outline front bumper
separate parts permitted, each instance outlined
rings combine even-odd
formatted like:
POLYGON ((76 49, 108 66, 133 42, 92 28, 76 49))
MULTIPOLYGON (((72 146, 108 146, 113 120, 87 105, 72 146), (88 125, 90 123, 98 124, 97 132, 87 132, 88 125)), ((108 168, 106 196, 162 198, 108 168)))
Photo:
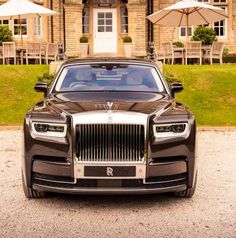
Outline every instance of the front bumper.
POLYGON ((177 175, 167 176, 151 177, 147 179, 76 179, 74 180, 67 177, 59 177, 47 176, 35 173, 33 175, 33 188, 40 191, 57 192, 61 193, 82 194, 145 194, 158 193, 171 192, 182 191, 187 188, 187 174, 185 173, 177 175))
POLYGON ((59 193, 73 194, 88 195, 119 195, 125 194, 123 195, 148 194, 164 193, 171 192, 179 192, 185 190, 186 190, 187 186, 185 185, 179 185, 170 187, 160 188, 152 188, 146 189, 148 188, 91 188, 63 188, 52 186, 54 187, 44 185, 34 184, 33 189, 40 191, 54 192, 59 193))
MULTIPOLYGON (((84 168, 85 164, 78 163, 65 157, 34 156, 32 162, 31 186, 35 189, 40 191, 77 194, 142 194, 161 193, 182 191, 189 187, 189 175, 188 166, 189 162, 187 157, 183 156, 164 158, 159 158, 153 159, 149 162, 144 164, 127 164, 121 163, 119 166, 136 166, 136 176, 132 177, 90 177, 84 176, 84 168)), ((101 164, 86 164, 94 167, 107 166, 113 167, 119 164, 109 164, 111 163, 101 164)))

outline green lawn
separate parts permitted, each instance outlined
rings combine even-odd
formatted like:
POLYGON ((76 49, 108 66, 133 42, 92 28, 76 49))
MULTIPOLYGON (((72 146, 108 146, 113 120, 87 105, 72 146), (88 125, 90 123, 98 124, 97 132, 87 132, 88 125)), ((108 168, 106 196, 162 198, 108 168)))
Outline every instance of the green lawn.
POLYGON ((175 76, 173 77, 181 80, 185 88, 183 92, 177 94, 177 99, 181 102, 189 107, 196 116, 198 125, 219 126, 236 126, 236 64, 227 64, 223 65, 208 65, 200 66, 194 65, 190 66, 176 65, 172 66, 166 65, 164 69, 165 74, 175 76))
MULTIPOLYGON (((208 65, 200 66, 195 65, 191 66, 173 65, 175 66, 166 65, 164 68, 165 75, 171 75, 175 78, 182 81, 185 89, 182 93, 177 94, 177 99, 189 107, 196 116, 198 125, 219 126, 236 126, 236 65, 230 65, 226 64, 221 66, 217 65, 211 66, 208 65)), ((1 74, 0 79, 0 86, 1 90, 0 97, 0 125, 21 125, 23 120, 24 115, 31 106, 36 102, 42 98, 42 94, 34 92, 33 88, 38 76, 42 76, 43 73, 48 72, 49 67, 45 65, 33 65, 27 66, 0 66, 0 70, 1 74)))
POLYGON ((24 116, 27 111, 36 102, 42 98, 42 94, 36 93, 33 88, 35 83, 37 82, 37 77, 48 71, 49 67, 46 65, 32 65, 28 66, 22 65, 12 66, 14 65, 4 66, 1 65, 0 68, 0 113, 0 125, 21 125, 23 121, 24 116))

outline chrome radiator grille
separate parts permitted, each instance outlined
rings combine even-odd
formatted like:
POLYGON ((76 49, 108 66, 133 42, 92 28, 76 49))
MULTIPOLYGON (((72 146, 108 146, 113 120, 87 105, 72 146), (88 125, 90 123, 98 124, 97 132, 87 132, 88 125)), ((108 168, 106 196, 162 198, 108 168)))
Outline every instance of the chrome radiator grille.
POLYGON ((144 125, 103 124, 93 124, 91 125, 78 125, 76 128, 77 157, 80 161, 97 162, 142 162, 144 155, 144 125))

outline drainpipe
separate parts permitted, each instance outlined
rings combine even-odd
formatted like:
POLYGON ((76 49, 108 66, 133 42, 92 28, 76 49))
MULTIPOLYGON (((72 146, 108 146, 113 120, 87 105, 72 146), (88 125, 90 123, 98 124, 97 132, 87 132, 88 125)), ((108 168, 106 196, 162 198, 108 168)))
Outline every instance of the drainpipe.
MULTIPOLYGON (((153 31, 153 23, 151 23, 148 19, 148 42, 153 42, 154 39, 153 34, 154 36, 153 31)), ((147 13, 147 15, 149 15, 153 13, 153 0, 148 0, 147 13)))
MULTIPOLYGON (((148 37, 147 46, 148 58, 153 59, 154 55, 154 44, 153 46, 154 34, 153 23, 151 23, 148 19, 148 37)), ((148 0, 147 3, 147 15, 149 15, 153 13, 153 0, 148 0)))
MULTIPOLYGON (((51 41, 53 44, 54 40, 54 34, 53 21, 53 16, 51 16, 51 41)), ((53 10, 53 0, 50 0, 50 9, 53 10)))
POLYGON ((64 52, 66 52, 66 33, 65 24, 66 26, 65 21, 65 9, 64 4, 65 6, 65 0, 63 0, 63 38, 64 48, 64 52))

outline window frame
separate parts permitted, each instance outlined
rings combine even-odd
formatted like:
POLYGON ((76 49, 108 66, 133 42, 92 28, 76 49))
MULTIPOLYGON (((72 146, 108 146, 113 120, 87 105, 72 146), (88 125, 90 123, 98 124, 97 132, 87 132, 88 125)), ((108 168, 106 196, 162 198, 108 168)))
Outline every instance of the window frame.
POLYGON ((125 6, 121 6, 120 9, 120 25, 121 29, 119 30, 121 30, 121 34, 128 34, 129 32, 129 21, 128 12, 128 8, 124 5, 125 6), (124 11, 127 12, 127 15, 122 15, 122 9, 126 10, 124 11), (127 23, 123 24, 122 21, 122 19, 127 19, 127 23), (122 30, 125 29, 126 31, 126 32, 122 30))
POLYGON ((196 0, 199 2, 206 3, 210 3, 210 0, 196 0))
POLYGON ((0 19, 0 25, 5 26, 7 26, 9 29, 10 25, 10 20, 8 19, 0 19), (4 21, 8 21, 8 23, 6 24, 2 22, 4 21))
POLYGON ((215 5, 221 5, 228 4, 228 0, 212 0, 212 4, 215 5))
MULTIPOLYGON (((217 35, 216 34, 217 39, 227 39, 228 37, 228 23, 227 19, 223 19, 225 20, 217 21, 219 22, 223 21, 224 23, 223 30, 224 28, 224 35, 221 36, 217 35)), ((224 9, 227 14, 227 10, 228 6, 219 6, 224 9)), ((215 30, 216 26, 215 27, 215 23, 218 23, 216 22, 212 24, 213 29, 215 30)), ((219 29, 222 27, 218 26, 219 29)))
POLYGON ((29 26, 28 21, 28 19, 26 18, 22 18, 20 19, 21 21, 25 19, 26 21, 27 22, 22 24, 21 22, 21 27, 25 25, 26 25, 26 34, 22 34, 18 33, 20 34, 16 34, 15 33, 15 28, 16 24, 19 30, 20 24, 20 23, 15 24, 15 20, 19 21, 19 20, 18 18, 14 18, 12 19, 13 23, 12 21, 13 29, 13 36, 16 37, 21 37, 21 36, 22 35, 22 37, 29 37, 28 36, 28 24, 29 26))
POLYGON ((90 32, 90 10, 89 6, 87 6, 85 5, 82 11, 82 33, 85 34, 89 34, 90 32), (87 12, 88 15, 85 14, 84 16, 85 10, 86 8, 87 12), (85 18, 87 18, 87 24, 85 24, 85 18), (84 30, 87 26, 87 32, 84 31, 84 30))
MULTIPOLYGON (((186 35, 182 36, 181 34, 181 30, 184 29, 186 32, 186 27, 184 26, 180 26, 179 29, 179 39, 185 39, 186 37, 186 35)), ((192 37, 193 36, 194 28, 193 26, 190 26, 187 28, 191 29, 191 33, 192 34, 188 35, 188 37, 192 37)))
POLYGON ((42 37, 43 35, 43 28, 42 30, 43 26, 43 20, 41 16, 35 16, 34 19, 34 36, 38 37, 42 37), (36 35, 36 30, 37 32, 40 28, 40 34, 38 34, 38 31, 36 35), (40 20, 36 22, 36 19, 38 19, 40 20))

